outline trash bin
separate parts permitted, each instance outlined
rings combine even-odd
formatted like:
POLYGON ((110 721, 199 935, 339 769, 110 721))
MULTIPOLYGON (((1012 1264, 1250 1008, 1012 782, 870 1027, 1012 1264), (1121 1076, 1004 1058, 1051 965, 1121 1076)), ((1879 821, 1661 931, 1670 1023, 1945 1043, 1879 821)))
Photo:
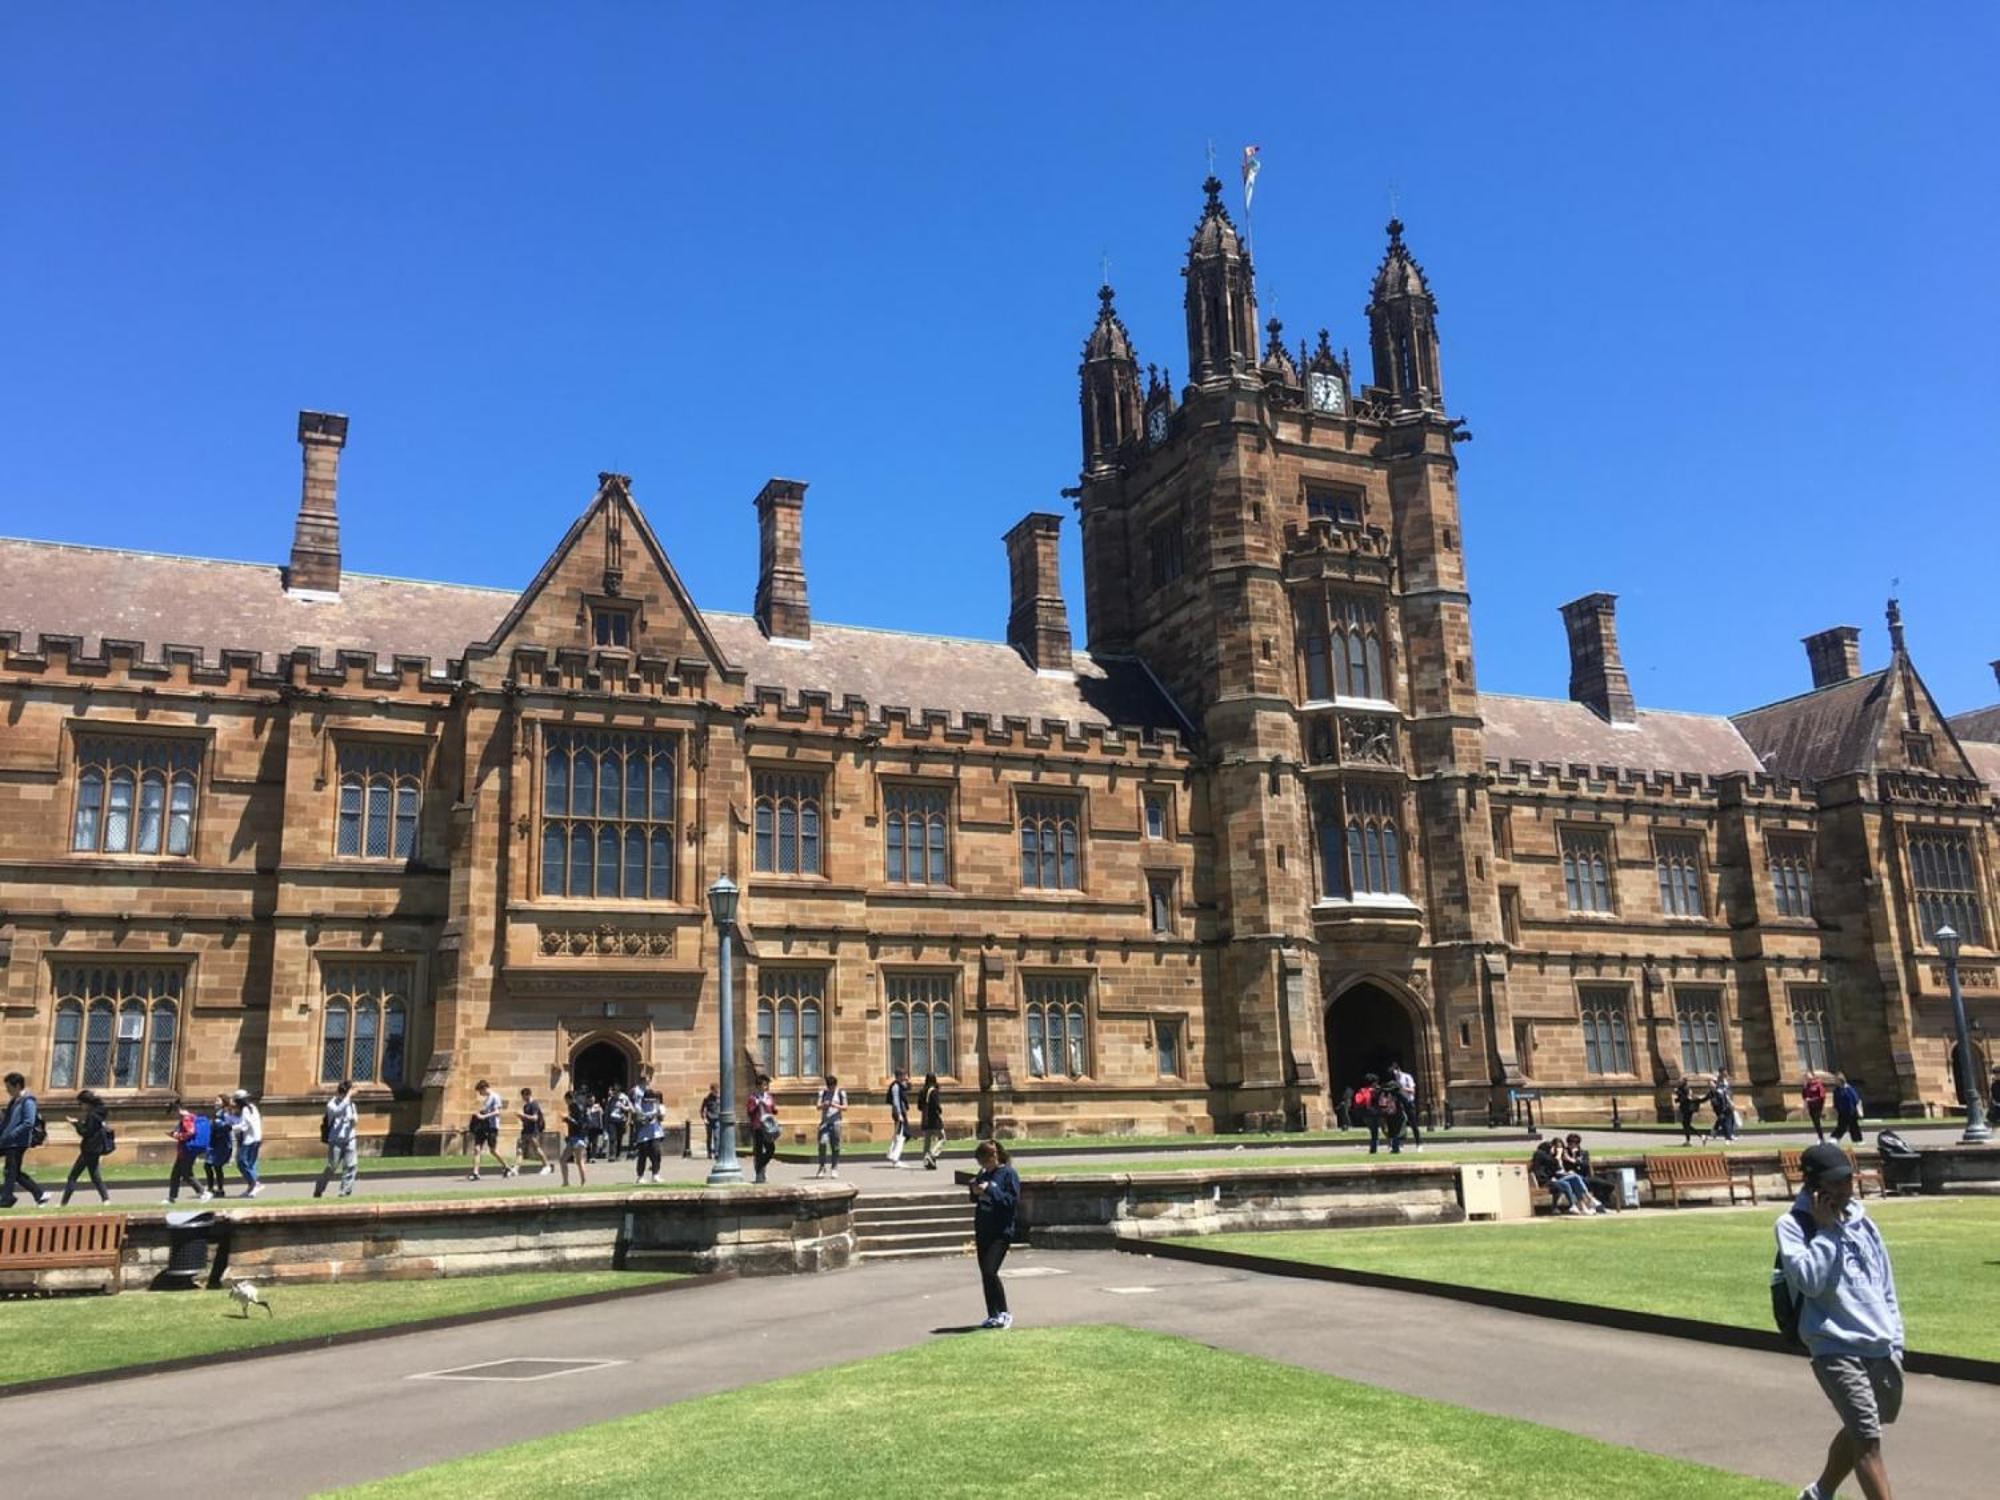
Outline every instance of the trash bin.
POLYGON ((153 1290, 191 1290, 207 1271, 209 1247, 219 1222, 219 1216, 212 1212, 170 1213, 166 1218, 169 1236, 168 1264, 154 1279, 153 1290))
POLYGON ((1917 1193, 1921 1191, 1921 1158, 1919 1152, 1894 1131, 1879 1131, 1876 1142, 1884 1193, 1917 1193))
POLYGON ((1612 1168, 1611 1176, 1615 1184, 1619 1209, 1635 1209, 1639 1207, 1638 1178, 1636 1169, 1629 1167, 1612 1168))

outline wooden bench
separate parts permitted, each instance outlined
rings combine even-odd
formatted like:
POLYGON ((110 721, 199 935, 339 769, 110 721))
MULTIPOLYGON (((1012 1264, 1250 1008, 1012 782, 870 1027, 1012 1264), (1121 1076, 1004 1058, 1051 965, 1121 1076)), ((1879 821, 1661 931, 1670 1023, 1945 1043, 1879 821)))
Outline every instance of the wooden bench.
POLYGON ((128 1220, 122 1213, 64 1218, 29 1218, 0 1222, 0 1276, 10 1272, 81 1269, 103 1269, 108 1273, 106 1291, 115 1294, 120 1290, 122 1254, 128 1220))
POLYGON ((1693 1189, 1727 1189, 1732 1205, 1736 1202, 1739 1189, 1746 1190, 1752 1203, 1757 1202, 1754 1179, 1748 1171, 1735 1169, 1723 1153, 1712 1152, 1658 1156, 1649 1154, 1644 1157, 1644 1171, 1655 1195, 1665 1190, 1673 1207, 1679 1207, 1681 1192, 1693 1189))
MULTIPOLYGON (((1886 1192, 1879 1168, 1861 1166, 1852 1148, 1845 1148, 1845 1154, 1853 1170, 1857 1196, 1866 1196, 1867 1185, 1872 1181, 1878 1196, 1884 1196, 1886 1192)), ((1780 1150, 1780 1169, 1788 1189, 1796 1193, 1803 1187, 1802 1148, 1780 1150)))

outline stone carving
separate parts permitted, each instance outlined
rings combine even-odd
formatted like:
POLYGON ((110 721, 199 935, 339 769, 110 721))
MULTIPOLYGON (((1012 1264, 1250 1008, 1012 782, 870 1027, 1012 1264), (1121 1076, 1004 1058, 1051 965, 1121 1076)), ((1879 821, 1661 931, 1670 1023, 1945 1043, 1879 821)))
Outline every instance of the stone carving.
POLYGON ((543 955, 571 957, 652 957, 671 956, 675 950, 675 932, 671 929, 643 930, 603 924, 596 927, 565 928, 543 927, 540 931, 539 949, 543 955))
MULTIPOLYGON (((2000 983, 2000 972, 1989 966, 1960 964, 1959 977, 1962 990, 1990 990, 2000 983)), ((1930 970, 1932 983, 1938 990, 1945 990, 1948 986, 1947 970, 1943 964, 1932 964, 1930 970)))
POLYGON ((1388 717, 1349 717, 1342 721, 1342 758, 1345 763, 1352 764, 1394 766, 1397 762, 1394 724, 1388 717))

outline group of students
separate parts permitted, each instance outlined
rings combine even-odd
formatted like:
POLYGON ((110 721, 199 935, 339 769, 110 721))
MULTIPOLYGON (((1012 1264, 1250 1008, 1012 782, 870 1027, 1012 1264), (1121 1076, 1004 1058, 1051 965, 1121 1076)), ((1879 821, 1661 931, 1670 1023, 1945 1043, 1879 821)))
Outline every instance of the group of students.
MULTIPOLYGON (((175 1145, 165 1204, 175 1205, 185 1187, 201 1202, 227 1195, 226 1170, 233 1158, 244 1185, 242 1197, 256 1197, 260 1190, 258 1163, 263 1139, 262 1114, 247 1089, 216 1095, 206 1111, 177 1098, 168 1106, 174 1122, 168 1134, 175 1145)), ((0 1119, 0 1157, 4 1157, 4 1180, 0 1180, 0 1209, 13 1207, 22 1189, 42 1208, 56 1202, 24 1168, 25 1152, 48 1143, 48 1124, 22 1073, 5 1075, 7 1102, 0 1119)), ((116 1151, 118 1142, 105 1102, 94 1090, 85 1089, 75 1094, 75 1113, 67 1120, 75 1134, 77 1151, 58 1203, 67 1206, 85 1177, 105 1204, 111 1199, 101 1171, 103 1159, 116 1151)))
POLYGON ((1593 1173, 1590 1154, 1574 1131, 1563 1138, 1551 1137, 1542 1141, 1530 1158, 1529 1173, 1536 1186, 1550 1193, 1556 1213, 1567 1215, 1595 1215, 1622 1208, 1613 1181, 1593 1173))
MULTIPOLYGON (((897 1068, 884 1098, 891 1115, 892 1130, 885 1163, 898 1168, 914 1119, 922 1134, 924 1168, 934 1171, 946 1139, 942 1090, 934 1073, 927 1073, 921 1086, 913 1090, 907 1070, 897 1068)), ((817 1178, 838 1177, 848 1097, 835 1074, 825 1074, 815 1101, 817 1116, 817 1178)), ((783 1132, 769 1075, 758 1073, 746 1105, 746 1119, 750 1134, 755 1182, 763 1183, 783 1132)), ((713 1127, 711 1123, 709 1152, 713 1156, 713 1127)), ((711 1118, 705 1101, 704 1120, 711 1118)))
POLYGON ((1417 1115, 1414 1078, 1396 1061, 1391 1061, 1386 1079, 1374 1072, 1366 1073, 1362 1085, 1345 1093, 1337 1106, 1337 1119, 1342 1129, 1360 1125, 1369 1131, 1369 1152, 1376 1155, 1385 1136, 1392 1154, 1400 1154, 1406 1132, 1413 1147, 1422 1150, 1422 1134, 1417 1115))
MULTIPOLYGON (((472 1164, 468 1180, 481 1181, 481 1164, 488 1153, 509 1179, 531 1162, 544 1174, 560 1171, 562 1184, 568 1186, 573 1166, 578 1185, 586 1185, 589 1162, 623 1159, 629 1149, 636 1164, 637 1183, 659 1183, 665 1123, 664 1095, 648 1081, 599 1095, 585 1089, 564 1092, 560 1144, 553 1162, 544 1143, 550 1131, 546 1113, 531 1087, 522 1087, 514 1111, 517 1134, 513 1159, 503 1156, 500 1145, 506 1108, 501 1094, 482 1078, 476 1085, 477 1103, 467 1131, 472 1164)), ((705 1118, 717 1094, 711 1085, 709 1101, 704 1101, 705 1118)))

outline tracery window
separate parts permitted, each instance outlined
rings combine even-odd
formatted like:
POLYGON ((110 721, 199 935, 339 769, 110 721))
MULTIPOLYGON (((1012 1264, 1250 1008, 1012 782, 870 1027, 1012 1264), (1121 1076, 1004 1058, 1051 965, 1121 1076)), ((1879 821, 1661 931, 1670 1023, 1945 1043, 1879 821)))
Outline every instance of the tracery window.
POLYGON ((1676 993, 1683 1071, 1693 1074, 1714 1074, 1725 1070, 1726 1060, 1721 1010, 1720 991, 1708 988, 1683 988, 1676 993))
POLYGON ((760 966, 758 973, 758 1055, 764 1072, 775 1078, 809 1078, 821 1076, 821 1036, 826 974, 823 969, 760 966))
POLYGON ((196 812, 202 743, 192 739, 80 734, 76 737, 77 785, 71 848, 75 852, 187 855, 192 852, 192 833, 196 812))
POLYGON ((1058 795, 1023 795, 1019 802, 1021 882, 1025 889, 1080 889, 1079 847, 1081 806, 1077 797, 1058 795))
POLYGON ((412 971, 407 966, 384 964, 328 965, 323 972, 326 997, 323 1019, 319 1077, 322 1084, 336 1084, 346 1078, 358 1083, 402 1084, 405 1074, 412 971))
POLYGON ((760 873, 820 875, 823 871, 821 827, 824 778, 820 773, 760 771, 753 776, 754 812, 754 869, 760 873))
POLYGON ((1559 834, 1565 892, 1569 910, 1573 912, 1610 913, 1615 911, 1611 884, 1613 864, 1610 836, 1606 831, 1564 827, 1559 834))
POLYGON ((1369 895, 1401 895, 1405 889, 1398 795, 1394 788, 1367 783, 1341 783, 1322 786, 1317 795, 1315 810, 1323 897, 1337 899, 1369 895))
POLYGON ((1386 669, 1386 637, 1379 600, 1355 592, 1310 593, 1300 601, 1298 627, 1307 701, 1341 698, 1385 699, 1389 696, 1386 669))
POLYGON ((883 787, 886 877, 889 882, 913 885, 944 885, 949 882, 948 845, 949 792, 943 788, 898 784, 883 787))
POLYGON ((952 1000, 955 986, 953 975, 937 974, 891 974, 887 979, 889 1071, 905 1069, 916 1076, 931 1072, 944 1077, 955 1073, 952 1000))
POLYGON ((543 738, 542 895, 609 899, 667 901, 673 898, 676 761, 674 736, 634 732, 549 728, 543 738))
POLYGON ((49 1073, 49 1089, 168 1089, 174 1085, 185 968, 177 965, 112 966, 106 965, 63 966, 54 973, 55 1023, 49 1073))
POLYGON ((336 825, 336 853, 341 856, 408 859, 414 856, 425 752, 422 746, 400 746, 356 741, 341 743, 338 749, 338 805, 336 825))
POLYGON ((1790 991, 1793 1031, 1799 1065, 1803 1072, 1832 1072, 1834 1067, 1833 1033, 1829 991, 1821 986, 1793 986, 1790 991))
POLYGON ((1773 836, 1769 841, 1769 857, 1774 899, 1777 913, 1782 916, 1808 918, 1813 917, 1813 847, 1810 838, 1794 836, 1773 836))
POLYGON ((1087 979, 1074 976, 1028 976, 1025 981, 1025 1022, 1030 1075, 1039 1078, 1082 1077, 1088 1072, 1087 979))
POLYGON ((1919 829, 1908 834, 1907 847, 1911 879, 1917 898, 1921 942, 1931 943, 1940 927, 1950 926, 1965 944, 1984 946, 1984 925, 1971 842, 1965 831, 1950 829, 1919 829))
POLYGON ((1697 917, 1705 914, 1701 880, 1700 838, 1694 836, 1661 834, 1655 838, 1656 865, 1662 911, 1668 916, 1697 917))
POLYGON ((1586 986, 1580 992, 1580 1008, 1585 1055, 1585 1071, 1592 1075, 1628 1074, 1633 1071, 1627 1021, 1627 994, 1622 986, 1586 986))

